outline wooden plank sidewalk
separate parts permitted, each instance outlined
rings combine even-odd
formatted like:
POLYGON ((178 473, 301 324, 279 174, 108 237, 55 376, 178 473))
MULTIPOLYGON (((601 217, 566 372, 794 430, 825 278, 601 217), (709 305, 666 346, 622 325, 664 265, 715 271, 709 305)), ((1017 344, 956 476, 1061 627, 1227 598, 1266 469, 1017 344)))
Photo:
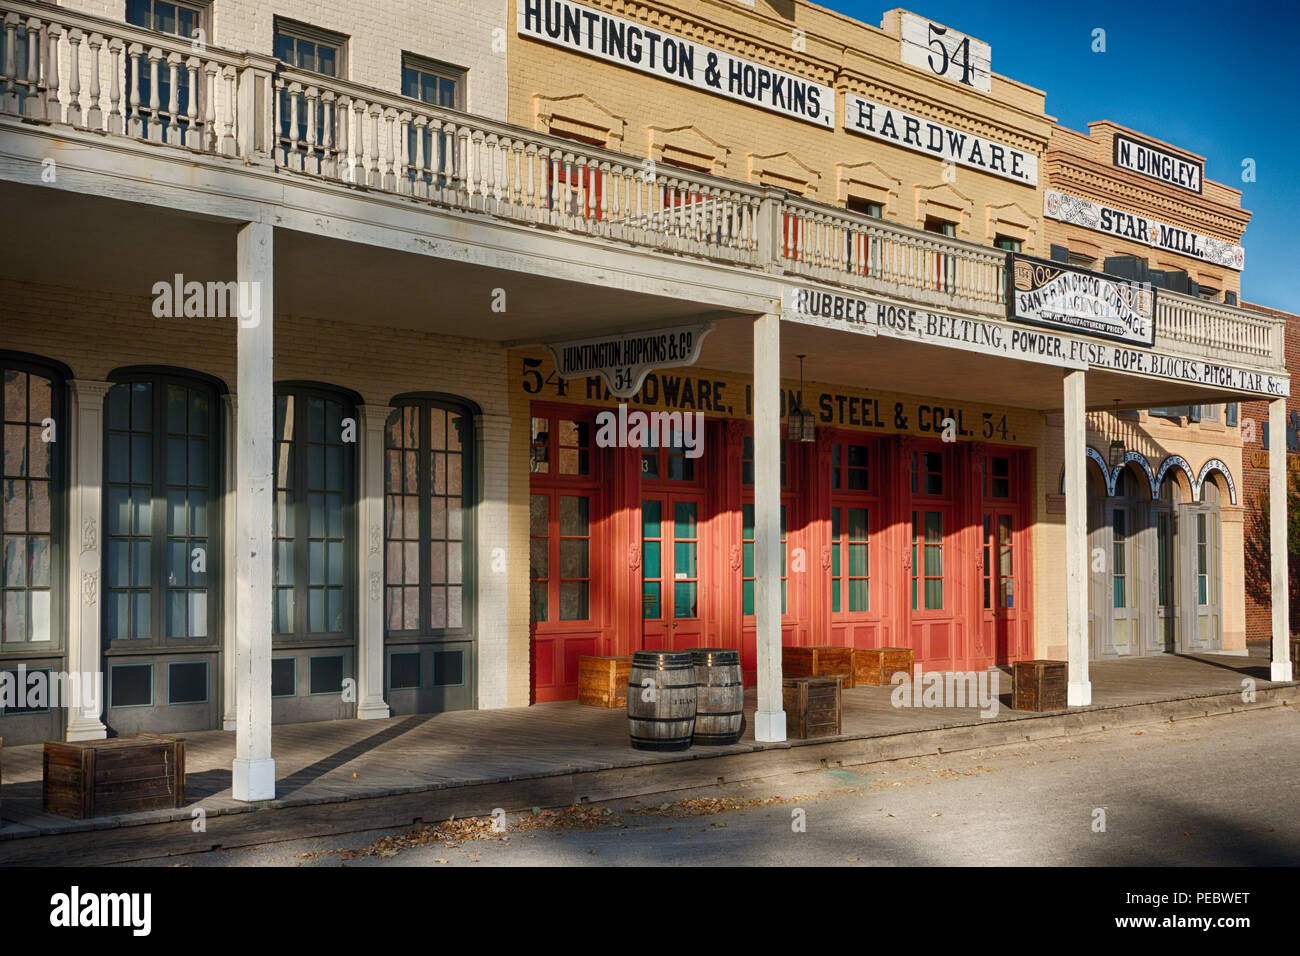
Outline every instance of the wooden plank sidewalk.
MULTIPOLYGON (((189 820, 198 806, 207 816, 248 813, 255 809, 303 807, 522 782, 602 771, 628 771, 609 779, 636 779, 646 793, 646 771, 661 775, 664 790, 674 789, 673 780, 690 781, 715 763, 732 768, 766 765, 764 752, 814 746, 827 753, 868 753, 863 743, 915 735, 944 750, 958 750, 975 729, 994 723, 1036 719, 1043 715, 1010 710, 1011 679, 1004 671, 999 682, 1001 706, 996 717, 982 718, 978 708, 897 708, 890 703, 892 687, 862 687, 844 691, 842 737, 759 745, 753 738, 754 690, 746 692, 746 708, 751 716, 744 740, 730 747, 696 747, 682 754, 636 752, 628 745, 625 713, 567 702, 491 711, 466 711, 365 721, 347 720, 274 726, 273 749, 277 774, 277 800, 252 807, 229 797, 235 734, 223 731, 187 733, 187 807, 82 821, 54 816, 41 811, 41 746, 5 747, 0 858, 8 840, 189 820)), ((1116 709, 1162 702, 1241 694, 1243 678, 1254 678, 1260 689, 1289 686, 1269 684, 1267 646, 1254 646, 1248 656, 1209 655, 1160 657, 1092 663, 1094 705, 1062 712, 1079 731, 1116 723, 1116 709)), ((880 743, 875 752, 894 752, 880 743)))

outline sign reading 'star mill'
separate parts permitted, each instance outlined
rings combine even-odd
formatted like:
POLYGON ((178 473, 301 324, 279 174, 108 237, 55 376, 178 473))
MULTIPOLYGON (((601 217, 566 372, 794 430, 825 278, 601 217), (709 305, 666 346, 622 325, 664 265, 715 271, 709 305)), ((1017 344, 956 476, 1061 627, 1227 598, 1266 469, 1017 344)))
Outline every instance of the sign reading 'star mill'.
POLYGON ((1007 301, 1008 318, 1086 335, 1148 346, 1154 345, 1155 289, 1150 285, 1013 253, 1009 258, 1007 301))

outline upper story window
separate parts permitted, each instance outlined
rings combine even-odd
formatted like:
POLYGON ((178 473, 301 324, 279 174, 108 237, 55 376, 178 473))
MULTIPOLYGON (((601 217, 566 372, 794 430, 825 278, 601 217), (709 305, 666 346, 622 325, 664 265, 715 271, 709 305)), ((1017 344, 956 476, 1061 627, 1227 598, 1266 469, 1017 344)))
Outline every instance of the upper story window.
POLYGON ((467 71, 461 68, 404 53, 402 60, 402 95, 433 105, 464 111, 466 102, 467 71))
POLYGON ((60 529, 59 513, 63 462, 58 452, 62 446, 48 439, 64 433, 63 410, 63 378, 54 370, 19 360, 0 357, 0 377, 3 383, 3 464, 0 468, 0 577, 0 646, 9 651, 35 644, 47 644, 57 637, 53 623, 58 613, 54 590, 57 580, 54 552, 60 529))
POLYGON ((1096 265, 1096 260, 1092 258, 1082 254, 1071 252, 1068 256, 1068 264, 1072 266, 1089 270, 1094 270, 1096 265))
POLYGON ((176 2, 172 0, 127 0, 127 21, 133 25, 180 37, 189 40, 197 39, 196 30, 205 29, 207 5, 193 2, 176 2))
POLYGON ((943 496, 945 492, 944 472, 945 456, 941 451, 914 451, 912 455, 911 474, 911 490, 914 495, 943 496))
POLYGON ((1022 251, 1022 245, 1021 240, 1003 235, 999 235, 995 237, 994 243, 995 247, 1005 250, 1018 253, 1022 251))
POLYGON ((924 224, 925 231, 936 233, 948 237, 956 237, 956 224, 952 222, 932 217, 927 217, 924 224))
POLYGON ((883 213, 883 209, 880 203, 867 200, 856 197, 849 197, 846 201, 846 208, 850 211, 866 215, 873 218, 882 218, 883 213))
POLYGON ((345 57, 347 38, 342 35, 276 17, 275 21, 274 52, 276 57, 291 66, 333 77, 342 77, 345 73, 345 57))

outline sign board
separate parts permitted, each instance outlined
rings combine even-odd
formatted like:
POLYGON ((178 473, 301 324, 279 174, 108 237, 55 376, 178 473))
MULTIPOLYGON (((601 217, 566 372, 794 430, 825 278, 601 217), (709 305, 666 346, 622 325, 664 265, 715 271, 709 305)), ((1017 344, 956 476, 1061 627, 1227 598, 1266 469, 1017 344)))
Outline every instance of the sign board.
POLYGON ((834 127, 835 93, 831 88, 636 21, 619 17, 567 0, 518 0, 518 34, 596 57, 615 64, 726 97, 830 129, 834 127))
POLYGON ((879 139, 950 162, 1032 186, 1038 184, 1038 156, 1034 154, 904 112, 896 108, 870 101, 853 94, 845 94, 844 128, 850 132, 879 139))
POLYGON ((1164 149, 1144 143, 1117 132, 1114 136, 1113 161, 1115 166, 1133 171, 1168 184, 1198 193, 1203 192, 1203 163, 1185 158, 1164 149))
POLYGON ((547 345, 555 360, 557 375, 567 379, 599 374, 603 376, 611 393, 620 398, 629 398, 637 394, 649 370, 692 365, 697 361, 703 339, 712 328, 711 323, 566 341, 547 345))
POLYGON ((1244 250, 1241 246, 1199 234, 1140 215, 1112 208, 1089 200, 1047 189, 1044 200, 1045 214, 1050 218, 1194 258, 1239 271, 1244 268, 1244 250))
POLYGON ((1204 360, 1168 355, 1145 348, 1134 348, 1121 343, 1103 343, 1044 328, 1034 328, 990 320, 941 314, 891 301, 854 295, 837 288, 787 286, 783 295, 783 319, 870 335, 877 335, 1065 368, 1096 368, 1217 388, 1229 392, 1248 392, 1271 397, 1289 396, 1289 378, 1204 360))
POLYGON ((904 10, 901 14, 901 60, 906 64, 987 93, 991 88, 991 49, 988 44, 904 10))
POLYGON ((1149 347, 1154 343, 1155 305, 1156 290, 1148 284, 1100 274, 1087 270, 1012 253, 1009 259, 1007 298, 1008 317, 1013 320, 1149 347))

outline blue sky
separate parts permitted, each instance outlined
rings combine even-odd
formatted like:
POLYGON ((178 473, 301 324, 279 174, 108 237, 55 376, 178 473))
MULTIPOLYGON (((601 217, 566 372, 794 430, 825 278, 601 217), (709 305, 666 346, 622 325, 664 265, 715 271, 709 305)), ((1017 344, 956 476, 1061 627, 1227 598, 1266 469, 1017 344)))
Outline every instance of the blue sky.
MULTIPOLYGON (((1095 0, 1079 4, 1003 0, 995 3, 952 0, 912 0, 898 5, 991 44, 993 71, 1047 92, 1046 111, 1064 125, 1086 133, 1088 121, 1109 119, 1207 157, 1206 177, 1243 191, 1242 206, 1254 212, 1242 242, 1247 254, 1242 286, 1244 300, 1300 313, 1300 264, 1297 260, 1296 217, 1300 210, 1300 51, 1300 4, 1296 0, 1160 3, 1095 0), (1092 53, 1092 35, 1095 28, 1106 30, 1106 53, 1092 53), (1242 182, 1242 160, 1255 159, 1256 182, 1242 182)), ((817 0, 824 5, 878 27, 883 11, 896 5, 855 0, 817 0)))

